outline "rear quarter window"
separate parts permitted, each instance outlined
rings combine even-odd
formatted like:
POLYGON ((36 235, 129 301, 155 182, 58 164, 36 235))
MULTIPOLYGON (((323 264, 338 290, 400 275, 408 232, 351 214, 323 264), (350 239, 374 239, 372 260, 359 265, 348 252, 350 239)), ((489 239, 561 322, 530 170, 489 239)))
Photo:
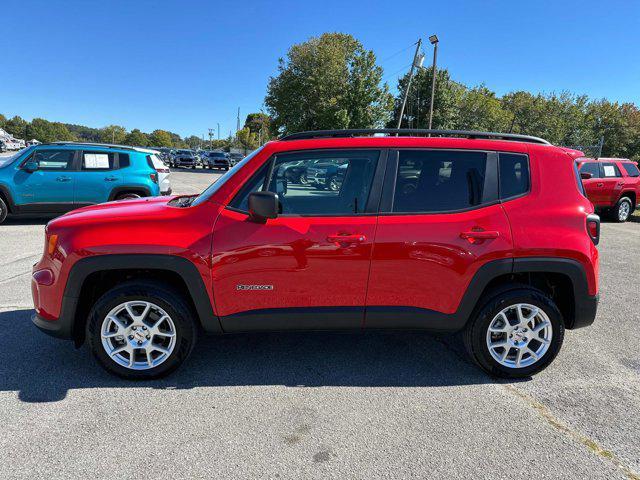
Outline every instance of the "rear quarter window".
POLYGON ((626 172, 628 176, 632 177, 636 177, 640 176, 640 171, 636 165, 631 163, 622 163, 621 165, 626 172))
POLYGON ((499 178, 500 198, 503 200, 526 194, 530 188, 530 176, 528 156, 523 154, 499 153, 499 178))

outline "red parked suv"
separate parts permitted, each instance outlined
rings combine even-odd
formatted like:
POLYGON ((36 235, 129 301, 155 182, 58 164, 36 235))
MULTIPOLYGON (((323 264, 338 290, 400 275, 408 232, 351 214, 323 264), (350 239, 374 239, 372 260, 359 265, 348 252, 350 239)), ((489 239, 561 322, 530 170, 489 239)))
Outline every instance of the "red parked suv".
POLYGON ((640 201, 640 172, 636 163, 628 159, 606 158, 594 159, 580 158, 578 162, 583 183, 587 196, 598 210, 602 210, 608 212, 613 220, 620 222, 625 222, 637 206, 637 202, 640 201))
POLYGON ((574 157, 539 138, 506 134, 456 131, 349 130, 297 133, 269 143, 249 155, 198 196, 150 198, 97 205, 73 211, 48 223, 43 257, 33 268, 32 290, 36 312, 33 321, 41 330, 82 344, 86 340, 102 367, 127 379, 158 377, 173 371, 187 358, 201 332, 218 334, 259 330, 414 329, 454 332, 464 330, 464 340, 471 357, 490 374, 508 377, 526 377, 550 365, 563 343, 564 331, 592 324, 598 304, 598 258, 599 218, 583 193, 574 157), (344 168, 339 188, 323 190, 287 181, 286 168, 317 164, 319 159, 344 168))

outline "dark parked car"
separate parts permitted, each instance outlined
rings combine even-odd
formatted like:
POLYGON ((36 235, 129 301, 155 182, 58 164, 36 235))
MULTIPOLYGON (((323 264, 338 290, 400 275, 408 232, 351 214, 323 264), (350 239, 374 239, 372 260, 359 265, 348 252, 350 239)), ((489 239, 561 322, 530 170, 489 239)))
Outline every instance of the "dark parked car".
POLYGON ((239 162, 240 161, 246 156, 240 153, 235 153, 231 152, 233 153, 229 153, 229 158, 232 166, 239 162))
POLYGON ((177 150, 173 157, 171 161, 171 167, 189 167, 195 169, 197 165, 197 158, 195 154, 190 150, 177 150))
POLYGON ((230 160, 228 156, 225 152, 215 151, 210 152, 206 152, 202 157, 202 162, 203 168, 214 169, 220 169, 229 170, 230 166, 230 160))
POLYGON ((344 177, 344 172, 346 171, 347 161, 339 159, 333 159, 330 161, 323 161, 307 168, 306 175, 306 180, 308 184, 313 186, 318 189, 324 190, 326 189, 334 191, 338 191, 344 177))

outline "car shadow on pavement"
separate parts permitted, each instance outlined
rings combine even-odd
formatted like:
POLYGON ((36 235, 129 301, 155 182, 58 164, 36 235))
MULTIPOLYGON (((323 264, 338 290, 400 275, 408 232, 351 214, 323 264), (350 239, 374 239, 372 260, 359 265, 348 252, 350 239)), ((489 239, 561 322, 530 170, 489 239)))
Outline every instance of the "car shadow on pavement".
POLYGON ((223 336, 207 336, 200 339, 191 357, 179 370, 166 378, 157 381, 131 382, 114 377, 100 368, 86 346, 76 350, 71 342, 54 339, 37 330, 30 320, 33 310, 0 311, 0 351, 4 360, 0 364, 0 391, 16 391, 23 402, 53 402, 63 400, 69 390, 88 388, 110 388, 147 387, 157 389, 189 389, 195 387, 278 385, 297 387, 343 386, 354 387, 430 387, 492 383, 496 381, 468 362, 458 336, 431 335, 421 332, 397 332, 337 333, 315 332, 242 334, 223 336))

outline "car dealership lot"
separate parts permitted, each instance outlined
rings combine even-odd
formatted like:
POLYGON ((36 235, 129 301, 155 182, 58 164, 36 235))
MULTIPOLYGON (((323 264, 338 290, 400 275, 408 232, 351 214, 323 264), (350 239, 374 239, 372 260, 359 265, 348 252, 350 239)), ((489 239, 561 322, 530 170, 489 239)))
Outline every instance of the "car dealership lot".
MULTIPOLYGON (((601 246, 601 307, 593 327, 567 333, 563 350, 550 368, 529 381, 510 383, 495 381, 467 362, 458 338, 411 332, 352 334, 339 333, 257 334, 203 339, 188 362, 179 372, 162 381, 135 383, 119 380, 100 370, 87 351, 45 336, 31 325, 30 267, 42 253, 44 220, 10 220, 0 227, 0 406, 0 455, 5 459, 3 478, 142 476, 186 477, 341 478, 510 477, 565 478, 632 478, 640 472, 640 311, 637 279, 640 268, 640 223, 603 224, 601 246), (123 446, 138 445, 125 452, 123 446)), ((199 169, 174 171, 171 181, 175 193, 198 193, 220 173, 199 169)))

